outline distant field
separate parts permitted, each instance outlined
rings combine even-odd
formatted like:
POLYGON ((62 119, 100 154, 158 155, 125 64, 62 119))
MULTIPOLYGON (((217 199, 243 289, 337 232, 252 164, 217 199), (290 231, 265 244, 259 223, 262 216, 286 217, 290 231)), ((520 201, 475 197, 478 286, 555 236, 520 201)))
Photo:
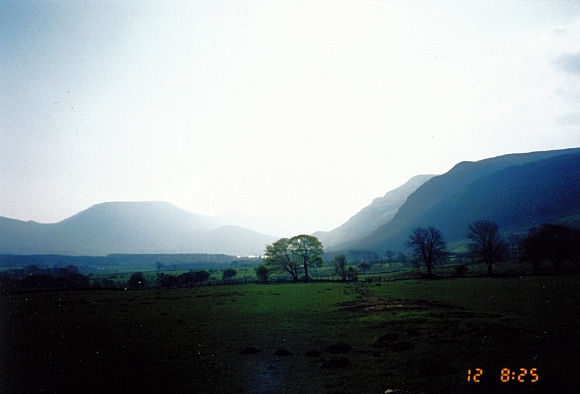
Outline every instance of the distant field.
MULTIPOLYGON (((359 271, 358 277, 360 281, 370 280, 389 281, 415 278, 425 271, 423 267, 414 268, 409 265, 398 262, 374 264, 370 270, 363 272, 359 271)), ((494 265, 494 273, 501 275, 529 275, 533 272, 530 264, 513 261, 505 261, 494 265)), ((109 279, 119 286, 125 286, 133 272, 139 271, 138 267, 128 267, 116 273, 93 274, 94 279, 109 279)), ((308 274, 315 280, 337 280, 341 279, 334 273, 332 265, 328 264, 321 267, 314 267, 308 274)), ((190 270, 177 270, 142 270, 149 286, 154 286, 158 273, 177 276, 190 270)), ((234 281, 245 282, 258 281, 253 267, 236 267, 237 274, 233 279, 234 281)), ((465 264, 466 268, 464 276, 468 277, 488 275, 486 265, 482 263, 465 264)), ((434 267, 434 274, 443 277, 450 277, 457 276, 456 269, 460 264, 456 263, 452 263, 434 267)), ((220 283, 224 269, 204 269, 210 273, 210 281, 220 283)), ((283 273, 271 273, 270 281, 290 281, 290 275, 283 273)), ((571 263, 563 266, 566 272, 578 272, 577 264, 571 263)), ((541 272, 552 273, 551 264, 544 264, 541 268, 541 272)))
POLYGON ((233 392, 329 392, 382 393, 389 389, 408 389, 425 393, 506 392, 566 393, 577 392, 580 343, 580 275, 497 278, 471 278, 424 281, 416 280, 376 283, 251 284, 168 290, 59 292, 27 293, 0 297, 1 376, 0 385, 5 393, 30 392, 145 392, 168 393, 233 392), (506 366, 513 370, 538 368, 539 381, 535 383, 500 383, 500 370, 506 366), (482 383, 467 383, 467 369, 483 368, 482 383), (293 354, 284 356, 283 349, 293 354))

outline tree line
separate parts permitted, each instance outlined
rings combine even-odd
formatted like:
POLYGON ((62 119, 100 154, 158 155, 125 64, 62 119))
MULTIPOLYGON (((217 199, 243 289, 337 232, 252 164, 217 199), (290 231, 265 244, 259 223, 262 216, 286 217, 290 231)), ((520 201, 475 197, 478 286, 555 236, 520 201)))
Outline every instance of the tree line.
MULTIPOLYGON (((531 262, 534 274, 537 274, 541 262, 547 260, 551 261, 556 272, 560 271, 563 262, 580 258, 580 231, 563 225, 549 224, 543 224, 529 230, 527 236, 520 241, 517 248, 519 262, 531 262)), ((472 259, 485 263, 488 275, 493 275, 493 266, 506 258, 509 249, 507 243, 501 235, 495 222, 488 220, 478 220, 469 225, 468 237, 470 241, 468 245, 469 254, 472 259)), ((427 277, 433 277, 432 271, 434 266, 448 261, 450 254, 441 232, 434 227, 422 228, 418 227, 414 229, 408 237, 407 244, 416 263, 424 265, 427 271, 427 277)))
MULTIPOLYGON (((162 273, 157 273, 155 280, 149 283, 142 272, 137 272, 132 274, 127 283, 128 287, 132 289, 139 289, 147 287, 177 288, 192 287, 197 286, 208 281, 210 277, 210 272, 203 270, 191 271, 178 275, 174 275, 162 273)), ((237 275, 237 271, 235 269, 229 268, 222 271, 222 280, 224 283, 228 283, 237 275)))
MULTIPOLYGON (((51 289, 113 289, 120 288, 139 289, 147 287, 162 287, 167 288, 192 287, 207 281, 211 274, 207 271, 191 271, 177 275, 170 275, 158 273, 155 281, 148 281, 142 272, 136 272, 132 274, 127 282, 116 282, 108 278, 95 278, 92 274, 86 275, 81 274, 77 266, 70 265, 63 267, 39 267, 35 265, 28 265, 21 269, 10 269, 0 273, 0 288, 10 290, 51 289)), ((238 272, 230 268, 223 271, 222 279, 226 281, 234 277, 238 272)))
MULTIPOLYGON (((564 262, 580 260, 580 231, 563 225, 543 224, 529 230, 526 236, 518 240, 515 250, 520 262, 531 263, 534 275, 539 273, 541 263, 545 261, 551 262, 555 272, 559 272, 564 262)), ((287 273, 295 283, 299 280, 310 281, 309 270, 323 265, 323 246, 316 237, 302 234, 289 238, 282 238, 267 247, 261 263, 254 267, 258 281, 266 282, 272 273, 287 273)), ((51 268, 29 265, 22 269, 11 269, 0 273, 0 288, 9 289, 74 289, 97 288, 117 288, 125 286, 106 278, 94 278, 91 274, 83 276, 75 265, 51 268)), ((493 275, 493 268, 495 264, 506 259, 510 252, 510 247, 500 233, 496 223, 489 220, 478 220, 470 224, 467 236, 469 240, 468 248, 470 260, 485 263, 488 275, 493 275)), ((407 242, 411 257, 417 266, 424 265, 428 277, 433 277, 433 267, 449 261, 450 253, 441 231, 431 226, 427 228, 416 227, 409 235, 407 242)), ((133 273, 126 284, 127 288, 136 289, 148 287, 176 288, 197 286, 209 280, 211 274, 203 269, 175 275, 157 273, 155 279, 148 281, 142 272, 133 273)), ((371 268, 370 262, 358 263, 358 270, 349 264, 345 254, 339 254, 331 261, 333 273, 343 281, 358 281, 359 270, 365 272, 371 268)), ((231 283, 237 274, 235 269, 229 268, 222 271, 222 283, 231 283)), ((463 264, 455 268, 458 275, 463 275, 467 269, 463 264)), ((388 251, 389 262, 393 263, 395 252, 388 251)), ((399 256, 405 263, 408 257, 400 252, 399 256)))
POLYGON ((0 288, 5 289, 85 289, 91 287, 90 278, 80 273, 78 267, 71 265, 64 267, 40 267, 36 265, 29 265, 21 269, 11 269, 0 273, 0 288))
MULTIPOLYGON (((571 261, 580 257, 580 231, 562 225, 545 224, 532 228, 523 239, 511 238, 511 244, 516 243, 515 249, 503 238, 496 223, 489 220, 476 220, 469 225, 467 236, 469 241, 467 257, 472 261, 485 263, 488 275, 493 275, 493 268, 495 264, 515 255, 520 262, 531 262, 534 274, 538 273, 540 262, 547 260, 551 261, 555 271, 559 271, 564 261, 571 261)), ((269 274, 273 272, 289 274, 293 282, 300 280, 307 282, 310 280, 308 270, 323 265, 323 247, 316 237, 308 235, 299 235, 291 238, 282 238, 267 247, 263 261, 264 265, 256 266, 256 275, 260 281, 266 281, 269 274)), ((416 266, 424 265, 427 277, 433 277, 433 267, 449 261, 451 254, 441 231, 431 226, 427 228, 416 227, 409 235, 406 244, 410 252, 410 257, 416 266)), ((371 268, 370 261, 377 260, 378 256, 374 252, 360 251, 355 257, 372 259, 360 263, 357 269, 350 264, 344 254, 336 255, 331 263, 333 271, 342 281, 358 281, 359 270, 363 272, 371 268)), ((405 254, 389 250, 385 254, 388 262, 392 263, 397 258, 404 264, 409 260, 405 254)), ((456 266, 456 274, 462 276, 468 268, 464 265, 456 266)))

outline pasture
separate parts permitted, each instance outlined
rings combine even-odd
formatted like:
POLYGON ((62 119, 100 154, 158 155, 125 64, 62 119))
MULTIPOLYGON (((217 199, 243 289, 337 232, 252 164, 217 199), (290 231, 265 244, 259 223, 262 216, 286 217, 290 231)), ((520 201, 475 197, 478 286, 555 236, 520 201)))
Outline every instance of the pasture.
POLYGON ((337 283, 323 282, 206 286, 187 289, 124 291, 115 290, 24 293, 0 296, 1 373, 0 387, 5 393, 134 392, 170 393, 232 392, 329 392, 382 393, 389 389, 406 389, 424 393, 551 392, 577 392, 580 343, 580 296, 577 292, 580 275, 553 275, 500 278, 466 278, 368 283, 337 283), (505 367, 513 370, 537 368, 539 381, 531 384, 529 374, 523 382, 500 382, 500 370, 505 367), (483 369, 480 383, 466 382, 467 370, 483 369))
MULTIPOLYGON (((425 270, 424 266, 414 267, 407 263, 395 262, 391 263, 374 263, 369 270, 363 271, 358 268, 358 277, 360 281, 371 280, 388 281, 418 278, 425 270)), ((461 276, 470 277, 487 275, 487 269, 485 264, 480 262, 471 262, 467 264, 462 264, 458 262, 445 263, 434 268, 434 274, 440 277, 452 277, 461 276), (458 276, 457 267, 465 267, 465 272, 458 276)), ((532 275, 532 265, 512 260, 494 264, 494 273, 501 276, 532 275)), ((98 273, 93 275, 93 279, 108 279, 120 287, 126 287, 130 276, 139 269, 122 268, 118 267, 118 272, 110 273, 98 273)), ((341 278, 334 272, 334 268, 329 262, 321 267, 313 267, 308 274, 315 280, 337 280, 341 278)), ((154 287, 156 282, 157 274, 163 274, 176 276, 191 271, 183 269, 159 270, 152 271, 142 270, 147 283, 146 287, 154 287)), ((237 273, 232 281, 242 283, 258 281, 253 267, 234 267, 237 273)), ((209 281, 213 284, 220 284, 224 268, 206 269, 210 273, 209 281)), ((292 280, 287 273, 273 271, 270 275, 270 281, 274 282, 292 280)), ((562 272, 579 273, 578 265, 574 263, 564 263, 562 272)), ((539 269, 539 273, 548 274, 554 273, 551 263, 544 262, 539 269)), ((358 265, 352 265, 355 269, 358 265)))

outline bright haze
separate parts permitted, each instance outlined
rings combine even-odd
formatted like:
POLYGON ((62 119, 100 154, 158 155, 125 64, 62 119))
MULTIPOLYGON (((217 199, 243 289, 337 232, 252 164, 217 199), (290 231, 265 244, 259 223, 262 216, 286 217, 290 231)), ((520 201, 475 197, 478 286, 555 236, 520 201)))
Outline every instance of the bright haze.
POLYGON ((580 11, 576 2, 343 2, 325 1, 303 2, 155 2, 151 1, 23 2, 9 1, 0 3, 0 216, 54 223, 102 201, 166 201, 195 213, 213 215, 235 212, 274 220, 270 234, 291 235, 335 228, 376 198, 418 174, 441 174, 458 162, 512 153, 580 146, 580 11))

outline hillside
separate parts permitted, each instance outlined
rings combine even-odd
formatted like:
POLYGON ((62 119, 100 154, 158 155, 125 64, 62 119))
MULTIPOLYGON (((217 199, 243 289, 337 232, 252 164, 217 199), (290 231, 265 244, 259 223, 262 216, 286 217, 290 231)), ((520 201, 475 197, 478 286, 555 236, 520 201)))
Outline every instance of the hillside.
POLYGON ((44 224, 9 219, 0 217, 0 254, 53 254, 76 255, 105 255, 115 253, 219 253, 235 255, 248 255, 262 253, 266 245, 274 240, 273 237, 255 232, 239 226, 223 226, 211 217, 194 214, 164 202, 110 202, 95 205, 58 223, 44 224))
POLYGON ((580 214, 580 149, 563 150, 506 155, 476 162, 461 162, 445 174, 431 178, 411 194, 390 222, 380 227, 362 240, 351 240, 336 246, 332 250, 362 249, 383 252, 388 249, 405 250, 405 242, 411 230, 416 227, 434 226, 441 229, 448 242, 465 239, 469 223, 478 219, 489 219, 497 222, 502 231, 524 231, 533 226, 545 221, 555 222, 568 220, 572 216, 580 214))
POLYGON ((326 249, 347 241, 352 241, 361 239, 370 234, 381 226, 385 224, 393 218, 398 210, 406 200, 409 195, 413 193, 416 189, 435 175, 417 175, 409 180, 401 186, 388 192, 383 196, 375 199, 367 206, 361 210, 342 225, 330 231, 320 231, 313 234, 322 242, 326 249))

